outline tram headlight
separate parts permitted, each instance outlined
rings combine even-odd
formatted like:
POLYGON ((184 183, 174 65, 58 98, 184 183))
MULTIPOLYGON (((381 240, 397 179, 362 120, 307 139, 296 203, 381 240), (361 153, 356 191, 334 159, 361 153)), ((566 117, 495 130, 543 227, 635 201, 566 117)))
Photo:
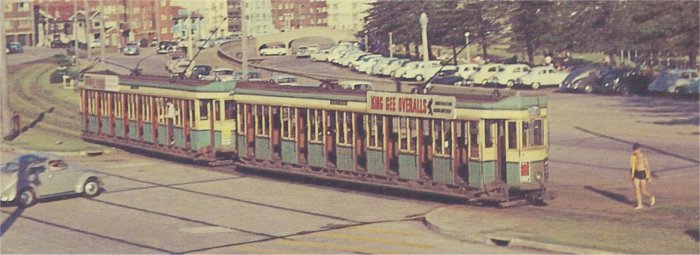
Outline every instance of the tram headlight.
POLYGON ((537 173, 535 176, 535 179, 539 181, 542 180, 542 176, 543 177, 541 173, 537 173))

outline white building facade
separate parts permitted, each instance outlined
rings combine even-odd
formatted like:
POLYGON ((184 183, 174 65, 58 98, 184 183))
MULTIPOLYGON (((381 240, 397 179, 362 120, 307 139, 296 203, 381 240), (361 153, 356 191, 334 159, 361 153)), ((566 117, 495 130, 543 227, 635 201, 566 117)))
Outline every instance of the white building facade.
POLYGON ((262 35, 276 33, 280 32, 275 27, 273 23, 271 0, 242 0, 242 8, 244 8, 243 13, 248 35, 262 35))
POLYGON ((226 19, 228 15, 227 0, 171 0, 171 6, 178 6, 192 12, 195 12, 202 16, 202 20, 197 20, 200 28, 194 36, 198 38, 208 38, 210 31, 212 31, 219 25, 219 29, 213 34, 213 39, 224 37, 229 35, 228 28, 228 19, 226 19))
POLYGON ((356 32, 364 30, 365 18, 367 15, 367 10, 371 7, 371 3, 375 2, 375 0, 326 0, 327 6, 327 23, 329 28, 334 29, 356 32))

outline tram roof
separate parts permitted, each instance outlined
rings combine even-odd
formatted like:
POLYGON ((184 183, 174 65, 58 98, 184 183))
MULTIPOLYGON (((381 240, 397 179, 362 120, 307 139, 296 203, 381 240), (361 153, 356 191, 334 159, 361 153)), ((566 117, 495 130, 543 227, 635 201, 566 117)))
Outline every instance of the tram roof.
MULTIPOLYGON (((526 109, 533 106, 543 107, 547 107, 547 99, 546 95, 536 94, 524 95, 519 92, 514 92, 510 90, 499 90, 496 92, 479 88, 472 88, 441 86, 433 86, 426 95, 455 97, 458 108, 487 109, 526 109)), ((230 94, 245 95, 255 95, 294 98, 301 98, 325 100, 341 100, 355 102, 367 102, 367 91, 359 91, 336 88, 303 87, 291 86, 281 86, 270 83, 266 83, 238 82, 230 94)), ((394 92, 389 93, 409 95, 411 93, 394 92)))
POLYGON ((168 77, 144 75, 137 76, 120 76, 119 85, 136 86, 140 86, 157 88, 198 92, 227 92, 231 90, 235 87, 236 82, 221 82, 203 81, 195 79, 175 79, 168 77))

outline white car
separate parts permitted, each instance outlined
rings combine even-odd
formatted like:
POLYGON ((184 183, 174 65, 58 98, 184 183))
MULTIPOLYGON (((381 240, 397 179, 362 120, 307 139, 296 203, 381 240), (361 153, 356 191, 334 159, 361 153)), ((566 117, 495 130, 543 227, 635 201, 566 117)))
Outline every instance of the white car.
POLYGON ((354 61, 358 59, 363 56, 367 55, 367 53, 366 52, 358 51, 354 51, 348 53, 341 58, 337 60, 337 64, 338 64, 342 66, 348 66, 354 61))
POLYGON ((260 50, 260 55, 263 56, 271 56, 275 55, 278 56, 282 56, 286 55, 287 51, 288 50, 284 47, 278 47, 275 46, 266 48, 260 50))
POLYGON ((316 53, 320 51, 320 46, 317 44, 310 44, 308 45, 307 46, 308 50, 310 54, 312 54, 316 53))
POLYGON ((375 60, 383 56, 376 54, 369 54, 371 55, 366 55, 361 57, 355 61, 351 62, 349 66, 352 70, 356 71, 363 72, 364 68, 363 70, 359 70, 358 67, 362 65, 366 65, 373 59, 375 62, 370 63, 373 65, 377 61, 375 60))
POLYGON ((565 80, 568 75, 568 73, 558 71, 554 67, 548 66, 541 66, 539 67, 533 67, 529 73, 517 79, 516 82, 517 85, 529 86, 533 89, 537 89, 543 86, 558 86, 565 80))
MULTIPOLYGON (((431 77, 437 73, 441 68, 442 66, 440 61, 429 61, 426 68, 428 70, 424 70, 423 62, 419 62, 419 63, 415 68, 407 69, 405 73, 400 78, 407 79, 413 79, 417 81, 422 81, 431 77)), ((456 70, 456 66, 451 65, 447 65, 441 70, 456 70)))
POLYGON ((232 69, 228 68, 214 68, 210 73, 209 75, 202 78, 202 80, 213 81, 232 81, 236 80, 235 73, 232 69))
POLYGON ((396 79, 400 78, 405 74, 407 70, 417 68, 421 62, 422 61, 408 61, 410 62, 406 62, 399 67, 392 71, 391 77, 396 79))
POLYGON ((398 58, 393 58, 383 57, 376 62, 368 72, 368 74, 375 75, 380 75, 385 67, 386 67, 393 61, 397 59, 398 58))
POLYGON ((467 84, 477 84, 486 85, 489 81, 498 71, 503 65, 504 64, 488 64, 480 66, 480 67, 478 71, 470 75, 467 79, 467 84))
POLYGON ((499 69, 498 73, 491 77, 490 82, 494 84, 501 85, 505 85, 508 87, 512 87, 515 85, 515 81, 519 78, 529 73, 530 69, 529 65, 523 64, 511 64, 509 65, 505 65, 499 69))
POLYGON ((458 75, 465 79, 468 79, 470 75, 471 75, 479 70, 480 66, 477 64, 462 64, 457 66, 458 70, 458 75))
POLYGON ((272 83, 282 86, 300 86, 297 82, 296 77, 291 75, 279 75, 277 76, 273 76, 270 81, 272 83))
POLYGON ((394 72, 399 68, 411 61, 408 59, 396 59, 398 60, 391 61, 387 66, 382 69, 381 74, 383 76, 393 76, 393 72, 394 72))
POLYGON ((166 68, 170 73, 177 74, 183 73, 187 67, 188 70, 184 73, 186 77, 190 75, 186 72, 188 72, 193 68, 195 64, 194 61, 185 58, 181 58, 174 61, 169 65, 166 68))
POLYGON ((341 87, 341 88, 351 90, 366 91, 373 90, 373 87, 371 83, 366 81, 359 81, 352 80, 348 81, 342 81, 337 84, 341 87))
POLYGON ((679 94, 685 91, 694 79, 696 79, 700 76, 696 70, 688 69, 671 69, 662 72, 648 87, 648 92, 674 93, 679 94))
POLYGON ((321 62, 326 61, 327 61, 330 53, 330 50, 322 50, 318 52, 311 54, 310 57, 311 61, 321 62))
POLYGON ((354 44, 346 42, 342 43, 340 43, 337 45, 331 48, 330 51, 328 58, 327 58, 329 62, 333 62, 333 61, 338 59, 339 58, 345 53, 349 51, 353 51, 356 50, 354 44))

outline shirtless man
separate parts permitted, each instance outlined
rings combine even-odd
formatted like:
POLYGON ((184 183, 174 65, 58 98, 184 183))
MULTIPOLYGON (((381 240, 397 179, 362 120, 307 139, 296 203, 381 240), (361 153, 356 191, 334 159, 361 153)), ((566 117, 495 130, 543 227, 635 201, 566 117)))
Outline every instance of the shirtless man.
POLYGON ((650 197, 650 206, 653 206, 655 203, 655 198, 652 194, 647 191, 647 184, 652 182, 651 173, 647 157, 641 151, 641 146, 638 142, 633 145, 633 152, 630 158, 631 174, 630 178, 633 182, 635 190, 636 195, 637 205, 636 210, 643 208, 642 201, 642 193, 646 196, 650 197))

